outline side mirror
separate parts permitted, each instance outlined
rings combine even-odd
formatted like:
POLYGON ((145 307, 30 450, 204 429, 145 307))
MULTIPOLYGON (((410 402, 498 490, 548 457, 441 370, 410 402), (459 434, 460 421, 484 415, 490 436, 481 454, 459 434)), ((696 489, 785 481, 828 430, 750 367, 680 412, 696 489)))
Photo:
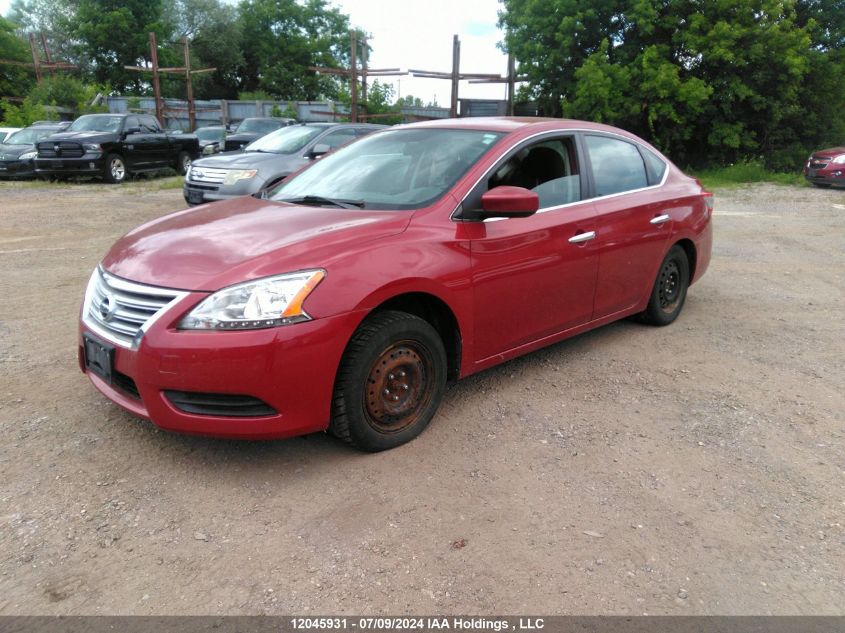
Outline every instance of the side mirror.
POLYGON ((139 127, 131 127, 124 130, 124 135, 127 136, 133 134, 137 134, 141 132, 141 128, 139 127))
POLYGON ((313 159, 326 154, 331 150, 331 147, 327 144, 320 143, 315 145, 312 149, 309 155, 313 159))
POLYGON ((514 218, 521 217, 528 217, 534 214, 539 208, 539 198, 538 194, 522 187, 508 186, 498 186, 484 193, 481 198, 482 212, 478 214, 481 218, 494 217, 514 218))

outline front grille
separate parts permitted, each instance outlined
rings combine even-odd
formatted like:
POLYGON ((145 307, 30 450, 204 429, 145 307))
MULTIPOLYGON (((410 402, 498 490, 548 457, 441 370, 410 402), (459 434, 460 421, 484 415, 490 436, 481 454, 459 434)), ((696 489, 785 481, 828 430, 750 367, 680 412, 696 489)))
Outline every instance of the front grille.
POLYGON ((827 167, 829 163, 830 159, 824 158, 825 159, 819 158, 811 158, 809 165, 809 168, 814 169, 819 169, 827 167))
POLYGON ((71 142, 51 142, 47 141, 38 143, 38 154, 40 158, 77 158, 83 156, 84 150, 80 144, 71 142))
POLYGON ((98 268, 94 273, 89 284, 83 308, 83 321, 93 330, 111 342, 131 349, 136 335, 162 313, 164 309, 184 296, 186 292, 135 283, 114 276, 98 268))
POLYGON ((276 410, 266 403, 259 399, 251 396, 214 393, 205 393, 177 391, 165 390, 164 394, 174 407, 183 412, 200 415, 223 417, 262 417, 276 415, 276 410))
POLYGON ((188 182, 198 183, 215 184, 217 185, 222 184, 229 170, 196 166, 192 166, 188 174, 188 182))

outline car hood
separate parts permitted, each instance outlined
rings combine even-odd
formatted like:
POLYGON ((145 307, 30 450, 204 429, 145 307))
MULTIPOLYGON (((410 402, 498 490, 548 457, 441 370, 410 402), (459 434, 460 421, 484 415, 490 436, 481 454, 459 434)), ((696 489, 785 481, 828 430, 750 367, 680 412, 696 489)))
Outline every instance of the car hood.
POLYGON ((85 131, 79 132, 58 132, 42 139, 38 142, 75 140, 83 143, 87 142, 94 143, 102 141, 113 140, 117 135, 117 133, 111 132, 85 131))
POLYGON ((203 167, 225 169, 244 169, 259 168, 262 164, 284 162, 290 159, 292 155, 260 152, 238 152, 236 153, 226 153, 208 157, 192 162, 193 166, 199 168, 203 167))
POLYGON ((261 137, 268 133, 252 132, 244 132, 235 134, 227 135, 226 140, 229 141, 249 141, 256 140, 261 137))
POLYGON ((113 246, 102 262, 103 267, 112 274, 137 282, 171 288, 199 291, 214 291, 226 286, 262 277, 314 267, 329 267, 331 262, 368 242, 402 232, 410 221, 412 213, 397 211, 390 212, 293 205, 248 197, 243 197, 196 207, 152 221, 128 233, 113 246))
POLYGON ((839 147, 831 148, 813 152, 813 156, 821 158, 832 158, 845 153, 845 146, 841 146, 839 147))
POLYGON ((29 151, 33 151, 35 146, 31 144, 25 145, 18 145, 0 144, 0 160, 10 160, 18 158, 22 154, 29 151))

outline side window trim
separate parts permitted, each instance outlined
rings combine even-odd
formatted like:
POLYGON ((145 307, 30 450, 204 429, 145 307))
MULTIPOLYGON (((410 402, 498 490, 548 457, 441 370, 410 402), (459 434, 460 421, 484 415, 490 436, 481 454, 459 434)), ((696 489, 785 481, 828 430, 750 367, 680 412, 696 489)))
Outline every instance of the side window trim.
MULTIPOLYGON (((585 135, 590 134, 622 140, 632 143, 639 148, 641 144, 623 135, 596 130, 580 128, 574 128, 565 130, 556 130, 549 132, 540 132, 518 142, 509 149, 503 156, 504 161, 528 143, 538 142, 556 136, 573 134, 576 138, 576 145, 580 162, 581 172, 582 200, 559 207, 548 209, 552 210, 590 202, 596 199, 592 176, 592 166, 586 153, 585 143, 583 139, 585 135)), ((477 190, 489 177, 494 168, 500 165, 501 161, 496 161, 493 165, 486 169, 453 210, 450 217, 451 221, 460 222, 467 221, 460 216, 467 202, 476 194, 477 190)), ((666 166, 661 181, 644 189, 650 189, 665 185, 670 170, 669 164, 659 153, 655 153, 666 166)), ((630 191, 601 197, 604 199, 631 193, 630 191)))

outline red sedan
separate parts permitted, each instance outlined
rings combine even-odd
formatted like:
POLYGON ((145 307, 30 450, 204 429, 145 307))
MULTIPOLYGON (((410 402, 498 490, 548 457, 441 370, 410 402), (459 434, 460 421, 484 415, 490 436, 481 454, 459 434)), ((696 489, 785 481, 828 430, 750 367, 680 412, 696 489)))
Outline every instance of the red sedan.
POLYGON ((681 313, 688 287, 706 271, 711 253, 712 196, 643 140, 613 127, 577 121, 480 117, 399 126, 364 138, 328 156, 287 181, 269 196, 241 198, 178 212, 139 227, 117 242, 92 274, 81 312, 79 363, 97 389, 121 407, 168 430, 221 437, 276 438, 327 430, 365 451, 393 448, 417 436, 435 416, 447 383, 601 325, 634 315, 653 325, 668 325, 681 313))

